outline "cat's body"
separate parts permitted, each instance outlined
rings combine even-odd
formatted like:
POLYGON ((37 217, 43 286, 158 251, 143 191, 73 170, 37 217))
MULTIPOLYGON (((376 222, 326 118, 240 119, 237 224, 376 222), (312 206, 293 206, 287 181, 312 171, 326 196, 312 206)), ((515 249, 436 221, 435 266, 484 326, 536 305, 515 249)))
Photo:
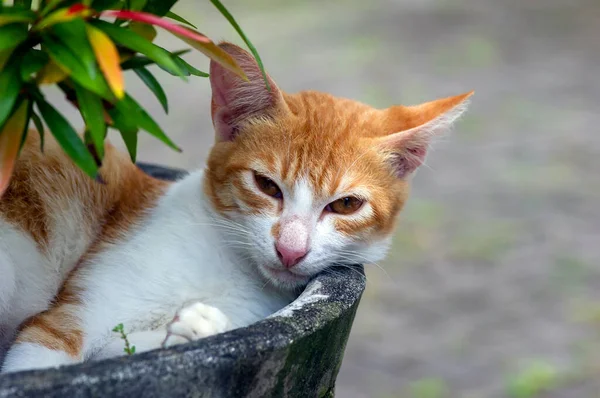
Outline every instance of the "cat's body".
POLYGON ((171 184, 149 178, 111 147, 107 150, 101 171, 104 184, 93 182, 74 166, 53 142, 47 143, 44 156, 39 153, 37 138, 28 138, 10 186, 0 202, 0 325, 5 344, 22 321, 20 331, 5 360, 2 371, 47 367, 118 355, 123 353, 123 343, 111 328, 122 322, 138 352, 202 337, 255 322, 282 307, 292 299, 294 291, 319 272, 338 262, 374 262, 383 258, 399 212, 408 196, 408 178, 422 162, 431 136, 447 128, 462 111, 467 94, 412 107, 397 107, 381 110, 314 91, 290 95, 281 92, 271 80, 271 91, 266 90, 254 59, 236 46, 224 44, 250 77, 247 84, 215 64, 211 64, 212 113, 217 139, 206 168, 171 184))
MULTIPOLYGON (((93 182, 74 165, 66 163, 60 166, 63 173, 51 175, 38 175, 30 187, 43 192, 46 199, 51 199, 49 191, 56 193, 48 213, 40 212, 39 227, 47 228, 46 243, 40 234, 26 233, 27 227, 2 220, 0 250, 6 261, 0 262, 2 276, 13 274, 13 278, 2 278, 1 298, 4 303, 0 317, 5 328, 5 341, 13 330, 27 318, 47 309, 61 286, 67 280, 55 303, 67 310, 61 314, 34 318, 28 328, 30 333, 50 345, 70 350, 80 344, 84 354, 74 361, 122 354, 122 340, 110 330, 119 323, 123 323, 138 351, 158 347, 165 338, 164 327, 184 304, 199 301, 220 309, 231 321, 230 327, 244 326, 267 316, 285 305, 292 297, 291 292, 276 290, 255 272, 249 271, 245 259, 225 245, 229 227, 236 225, 222 220, 206 201, 202 191, 204 171, 195 172, 170 185, 147 177, 124 156, 109 147, 103 171, 104 186, 93 182), (79 188, 69 192, 51 188, 55 184, 62 187, 67 183, 79 188), (119 192, 127 194, 135 202, 125 206, 119 192), (85 302, 85 311, 70 309, 85 302), (73 317, 80 326, 73 328, 73 317), (159 329, 158 334, 144 333, 159 329)), ((27 158, 39 150, 36 135, 31 134, 12 184, 17 186, 20 176, 36 172, 22 169, 34 164, 37 170, 45 169, 56 155, 66 160, 53 141, 46 143, 45 155, 30 163, 27 158)), ((6 366, 14 369, 54 365, 55 357, 35 355, 31 357, 31 362, 9 361, 6 366)), ((6 193, 5 200, 14 200, 15 188, 6 193)))

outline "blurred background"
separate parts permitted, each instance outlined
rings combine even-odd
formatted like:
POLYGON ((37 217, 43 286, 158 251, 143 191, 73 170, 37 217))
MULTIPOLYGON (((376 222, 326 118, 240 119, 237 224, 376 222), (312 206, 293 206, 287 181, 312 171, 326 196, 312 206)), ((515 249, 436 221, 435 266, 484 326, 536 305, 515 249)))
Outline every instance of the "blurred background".
MULTIPOLYGON (((471 108, 446 140, 436 146, 427 164, 416 176, 413 194, 404 211, 389 260, 367 270, 368 285, 357 315, 338 380, 337 397, 425 397, 600 397, 600 135, 598 117, 600 106, 600 6, 599 0, 252 0, 223 0, 259 50, 272 77, 286 91, 318 89, 383 107, 393 104, 414 104, 475 89, 471 108)), ((158 70, 157 74, 167 90, 172 112, 167 116, 135 75, 128 76, 127 85, 185 151, 179 155, 149 136, 141 133, 139 159, 188 168, 202 165, 214 137, 209 114, 209 80, 194 77, 187 84, 158 70)), ((181 0, 174 9, 212 38, 241 42, 233 30, 207 1, 181 0)), ((184 56, 195 66, 206 71, 209 62, 198 53, 184 56)), ((162 33, 159 42, 171 50, 181 48, 181 42, 162 33)))

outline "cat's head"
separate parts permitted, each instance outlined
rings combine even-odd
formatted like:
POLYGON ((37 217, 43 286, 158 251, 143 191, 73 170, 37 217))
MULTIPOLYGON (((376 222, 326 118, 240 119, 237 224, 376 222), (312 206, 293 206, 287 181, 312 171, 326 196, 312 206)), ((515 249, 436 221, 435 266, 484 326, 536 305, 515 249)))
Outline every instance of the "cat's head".
POLYGON ((410 177, 423 162, 432 138, 444 132, 464 110, 470 93, 409 107, 395 106, 385 109, 376 109, 358 102, 315 91, 305 91, 295 94, 283 93, 269 77, 270 91, 266 86, 261 73, 253 57, 234 44, 222 43, 221 47, 234 57, 248 76, 246 82, 218 64, 211 62, 210 77, 212 89, 212 116, 216 134, 216 142, 209 156, 205 189, 216 211, 231 221, 223 227, 229 235, 224 242, 243 254, 266 278, 279 287, 290 288, 306 283, 310 277, 334 264, 366 263, 379 261, 385 256, 398 214, 407 200, 410 177))

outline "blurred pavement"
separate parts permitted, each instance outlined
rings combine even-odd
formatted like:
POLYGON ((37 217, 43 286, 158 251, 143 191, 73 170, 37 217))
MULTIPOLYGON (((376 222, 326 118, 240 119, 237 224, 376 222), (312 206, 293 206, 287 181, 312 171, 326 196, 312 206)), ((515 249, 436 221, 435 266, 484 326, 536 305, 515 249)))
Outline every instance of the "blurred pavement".
MULTIPOLYGON (((598 119, 600 99, 600 3, 596 0, 348 0, 344 1, 290 0, 223 0, 257 47, 273 79, 286 91, 318 89, 383 107, 393 104, 413 104, 474 89, 476 93, 469 112, 457 125, 454 133, 437 146, 416 178, 412 197, 404 211, 392 254, 386 262, 367 270, 368 286, 360 308, 338 381, 337 397, 542 397, 579 398, 600 397, 600 135, 598 119), (552 390, 547 395, 528 394, 527 387, 552 390)), ((192 168, 203 163, 212 141, 208 80, 194 77, 188 84, 157 70, 170 98, 171 111, 168 117, 134 75, 128 76, 128 86, 185 151, 179 155, 145 134, 140 138, 139 159, 192 168)), ((181 0, 175 9, 213 39, 241 40, 207 1, 181 0)), ((204 71, 209 63, 197 53, 185 58, 204 71)), ((186 47, 162 33, 160 41, 170 49, 186 47)))

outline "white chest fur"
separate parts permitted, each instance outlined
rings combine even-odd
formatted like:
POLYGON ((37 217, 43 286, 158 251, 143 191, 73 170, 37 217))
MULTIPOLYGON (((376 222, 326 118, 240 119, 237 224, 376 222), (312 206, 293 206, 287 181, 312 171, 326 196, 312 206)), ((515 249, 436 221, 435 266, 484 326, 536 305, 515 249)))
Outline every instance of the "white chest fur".
POLYGON ((202 172, 197 172, 173 185, 149 216, 136 226, 128 237, 92 259, 90 264, 84 264, 75 284, 82 293, 82 300, 85 308, 81 318, 85 336, 85 351, 89 352, 102 345, 109 337, 107 332, 120 322, 130 331, 161 329, 173 316, 176 310, 191 301, 199 301, 219 308, 229 319, 233 327, 244 326, 263 318, 283 307, 292 299, 290 294, 276 291, 261 278, 254 265, 246 259, 237 257, 227 246, 220 229, 219 216, 211 210, 202 193, 202 172))

